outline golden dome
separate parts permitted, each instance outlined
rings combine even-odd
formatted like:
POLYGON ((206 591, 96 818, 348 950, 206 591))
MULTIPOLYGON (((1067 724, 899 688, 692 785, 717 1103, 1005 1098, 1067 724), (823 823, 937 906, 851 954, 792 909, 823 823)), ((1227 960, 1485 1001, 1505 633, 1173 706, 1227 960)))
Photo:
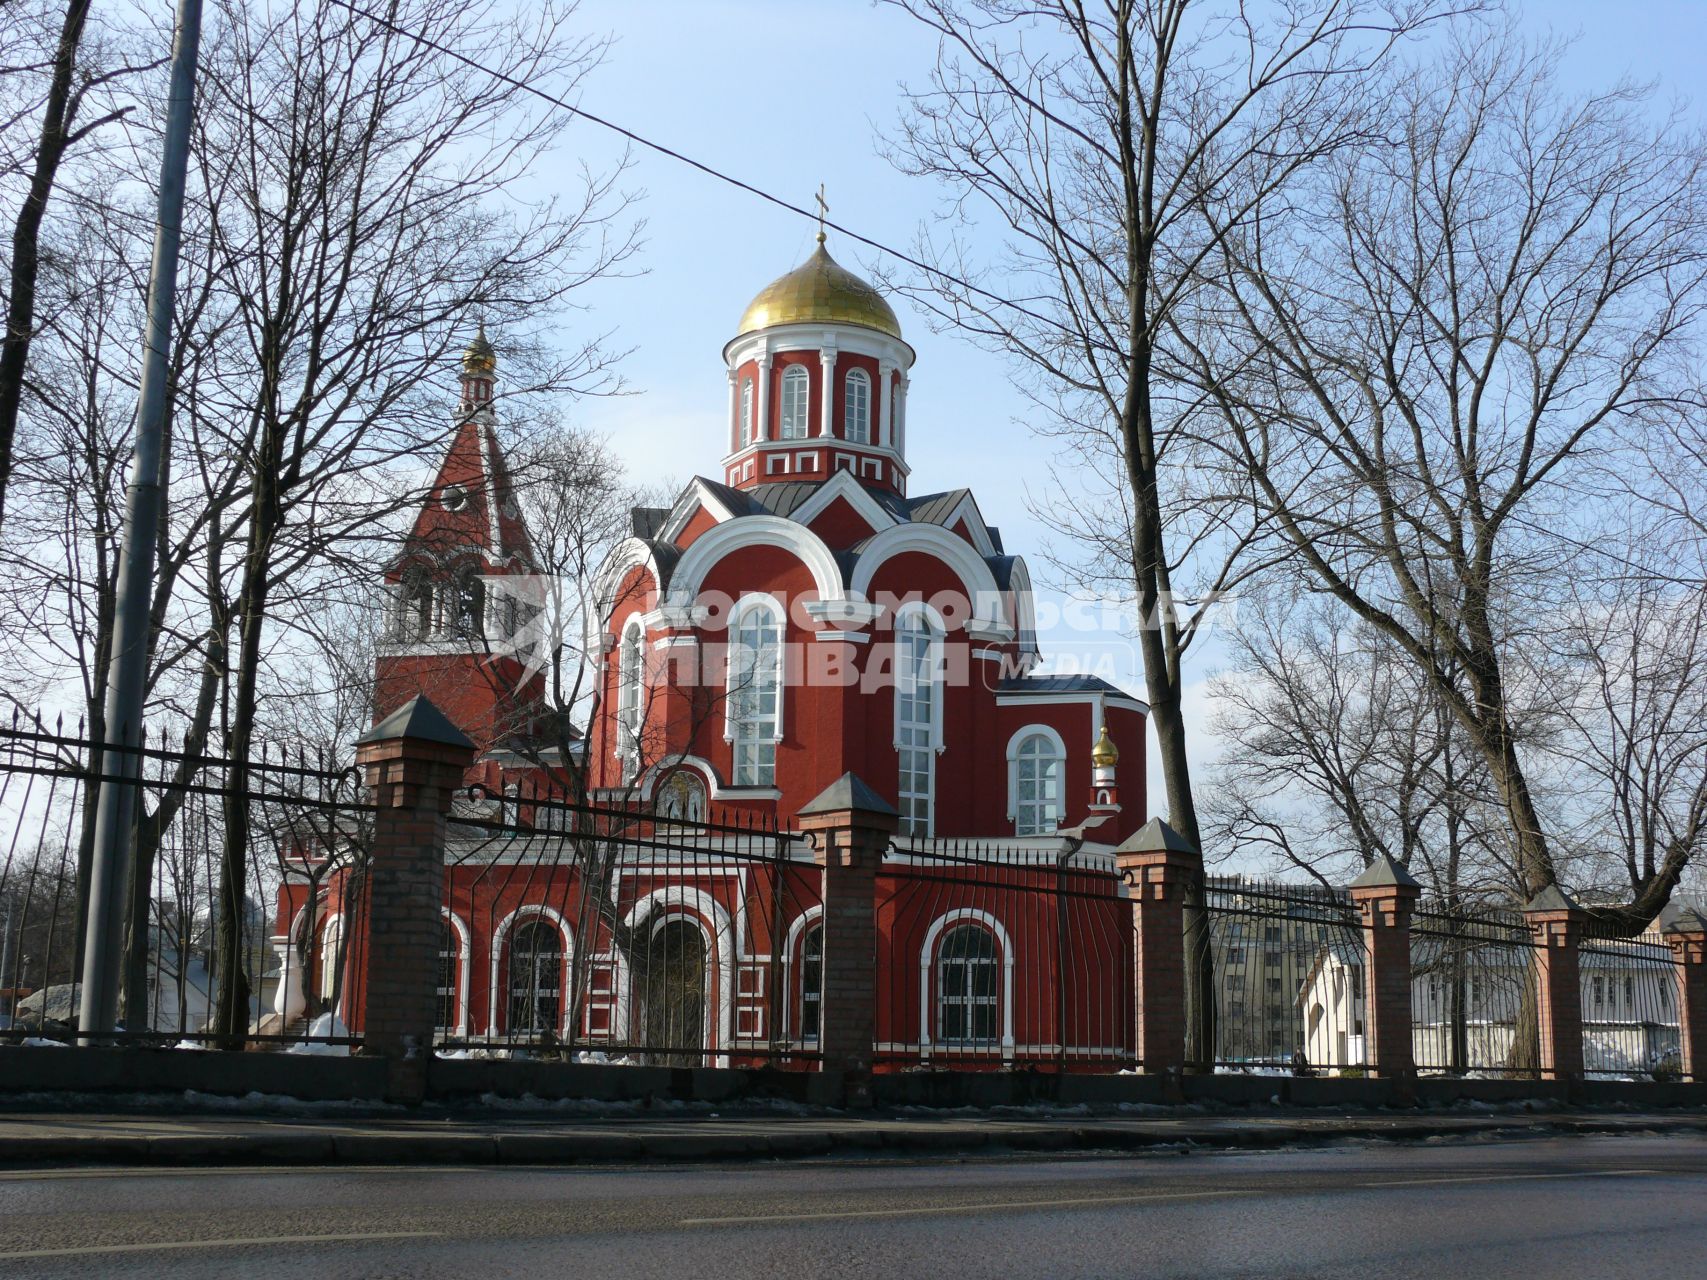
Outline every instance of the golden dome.
POLYGON ((491 375, 495 369, 495 350, 485 335, 483 319, 479 325, 477 334, 465 350, 462 357, 462 367, 466 375, 491 375))
POLYGON ((1091 758, 1094 768, 1112 768, 1118 763, 1119 753, 1109 736, 1107 727, 1105 722, 1101 727, 1099 739, 1093 747, 1091 758))
POLYGON ((843 268, 830 257, 820 236, 818 247, 805 263, 769 284, 752 301, 741 318, 736 336, 772 326, 799 323, 838 323, 865 326, 901 339, 901 330, 895 312, 872 285, 843 268))

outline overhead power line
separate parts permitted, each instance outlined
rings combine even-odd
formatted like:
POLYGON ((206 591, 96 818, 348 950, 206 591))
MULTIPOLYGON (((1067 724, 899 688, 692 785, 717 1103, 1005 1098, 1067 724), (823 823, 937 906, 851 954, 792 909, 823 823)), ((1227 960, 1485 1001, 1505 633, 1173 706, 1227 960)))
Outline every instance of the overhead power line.
POLYGON ((407 39, 573 115, 612 132, 637 145, 688 166, 701 173, 794 214, 810 220, 922 272, 1052 328, 1065 329, 1061 322, 1042 315, 1011 299, 942 270, 889 245, 836 222, 822 218, 821 213, 796 204, 762 188, 545 91, 532 84, 486 66, 452 48, 410 30, 346 0, 330 0, 334 5, 407 39))

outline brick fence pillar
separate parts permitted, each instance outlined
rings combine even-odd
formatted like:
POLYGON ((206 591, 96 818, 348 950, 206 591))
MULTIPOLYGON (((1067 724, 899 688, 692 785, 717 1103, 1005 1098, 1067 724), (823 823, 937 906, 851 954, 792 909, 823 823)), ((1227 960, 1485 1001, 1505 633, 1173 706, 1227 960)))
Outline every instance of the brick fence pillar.
POLYGON ((1523 912, 1534 941, 1537 1015, 1539 1024, 1539 1068, 1543 1078, 1574 1082, 1583 1078, 1584 1060, 1579 951, 1586 913, 1555 885, 1550 885, 1534 897, 1523 912))
POLYGON ((1686 1079, 1700 1081, 1707 1078, 1707 918, 1694 909, 1683 908, 1663 926, 1663 936, 1676 962, 1682 1076, 1686 1079))
POLYGON ((447 812, 476 751, 472 743, 425 697, 416 697, 358 738, 356 758, 377 805, 368 874, 367 941, 362 977, 363 1052, 392 1059, 389 1092, 403 1100, 419 1100, 425 1088, 425 1064, 430 1053, 436 1018, 438 960, 443 927, 444 863, 447 812))
POLYGON ((1404 868, 1382 854, 1347 888, 1361 919, 1364 955, 1366 1060, 1373 1074, 1385 1078, 1407 1079, 1415 1075, 1413 1032, 1410 924, 1413 910, 1422 890, 1404 868))
POLYGON ((1116 861, 1132 900, 1134 926, 1136 1047, 1142 1071, 1153 1074, 1180 1073, 1184 1069, 1186 1042, 1185 951, 1183 932, 1183 905, 1188 886, 1203 873, 1200 852, 1158 817, 1153 819, 1115 850, 1116 861))
POLYGON ((876 875, 899 821, 899 813, 853 773, 847 773, 796 813, 797 823, 812 843, 822 873, 823 973, 819 1044, 825 1074, 839 1077, 840 1100, 852 1108, 872 1105, 871 1075, 876 1031, 877 982, 876 875))

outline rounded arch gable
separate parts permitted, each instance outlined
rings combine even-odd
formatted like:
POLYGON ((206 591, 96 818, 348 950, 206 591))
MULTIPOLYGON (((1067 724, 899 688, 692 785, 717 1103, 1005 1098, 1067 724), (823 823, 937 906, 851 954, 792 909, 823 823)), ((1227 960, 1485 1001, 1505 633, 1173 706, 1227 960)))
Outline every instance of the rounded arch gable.
POLYGON ((839 600, 845 598, 840 567, 827 545, 812 531, 792 521, 777 516, 746 516, 723 523, 696 539, 677 564, 668 593, 669 604, 684 607, 693 605, 710 570, 728 555, 747 546, 766 546, 784 549, 806 565, 821 600, 839 600))
POLYGON ((872 537, 861 552, 852 576, 851 593, 857 598, 868 598, 879 571, 887 560, 907 552, 924 552, 946 565, 959 580, 972 607, 972 617, 982 620, 1006 622, 1001 592, 988 565, 971 545, 947 529, 932 524, 901 524, 882 531, 872 537))

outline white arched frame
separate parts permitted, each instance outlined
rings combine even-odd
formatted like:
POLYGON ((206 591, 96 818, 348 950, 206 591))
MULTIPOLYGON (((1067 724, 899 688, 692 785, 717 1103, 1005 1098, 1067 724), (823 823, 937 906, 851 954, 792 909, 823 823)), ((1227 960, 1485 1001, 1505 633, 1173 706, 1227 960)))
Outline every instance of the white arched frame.
POLYGON ((1022 764, 1021 751, 1031 739, 1043 739, 1048 748, 1048 756, 1055 764, 1057 826, 1065 814, 1065 781, 1067 753, 1064 741, 1056 730, 1047 725, 1034 723, 1024 726, 1013 734, 1007 745, 1006 753, 1008 781, 1007 818, 1016 824, 1016 836, 1048 836, 1056 834, 1054 829, 1031 831, 1019 830, 1022 803, 1020 794, 1022 764))
POLYGON ((993 935, 1001 958, 1002 978, 1000 1044, 1004 1057, 1011 1057, 1015 1046, 1013 1014, 1014 952, 1008 932, 999 920, 989 912, 973 908, 960 908, 945 913, 934 921, 926 934, 920 955, 920 1021, 919 1040, 922 1051, 928 1054, 932 1046, 932 1029, 936 1005, 934 997, 937 946, 940 938, 948 929, 963 924, 978 924, 993 935))
MULTIPOLYGON (((672 919, 686 919, 696 924, 706 937, 707 953, 716 957, 717 972, 713 980, 717 983, 718 1007, 713 1050, 725 1050, 732 1037, 737 940, 731 915, 708 891, 684 885, 671 885, 655 890, 638 900, 624 917, 624 927, 635 931, 642 922, 650 922, 649 935, 672 919)), ((618 984, 619 1002, 614 1025, 627 1028, 635 1004, 632 977, 618 955, 618 984)), ((727 1065, 725 1057, 713 1065, 727 1065)))
POLYGON ((572 1018, 579 1012, 566 1007, 573 985, 569 980, 575 960, 575 945, 573 932, 561 913, 545 905, 527 905, 518 908, 502 921, 494 933, 491 949, 491 961, 487 1023, 487 1035, 492 1036, 508 1033, 509 1027, 500 1028, 500 987, 506 943, 515 927, 532 919, 541 918, 551 921, 559 931, 564 945, 564 974, 563 989, 565 1001, 558 1035, 565 1034, 572 1018))
POLYGON ((454 1026, 444 1029, 459 1039, 468 1036, 470 992, 473 978, 472 969, 471 934, 467 925, 448 907, 441 905, 441 916, 450 925, 456 940, 457 960, 455 999, 456 1017, 454 1026))

